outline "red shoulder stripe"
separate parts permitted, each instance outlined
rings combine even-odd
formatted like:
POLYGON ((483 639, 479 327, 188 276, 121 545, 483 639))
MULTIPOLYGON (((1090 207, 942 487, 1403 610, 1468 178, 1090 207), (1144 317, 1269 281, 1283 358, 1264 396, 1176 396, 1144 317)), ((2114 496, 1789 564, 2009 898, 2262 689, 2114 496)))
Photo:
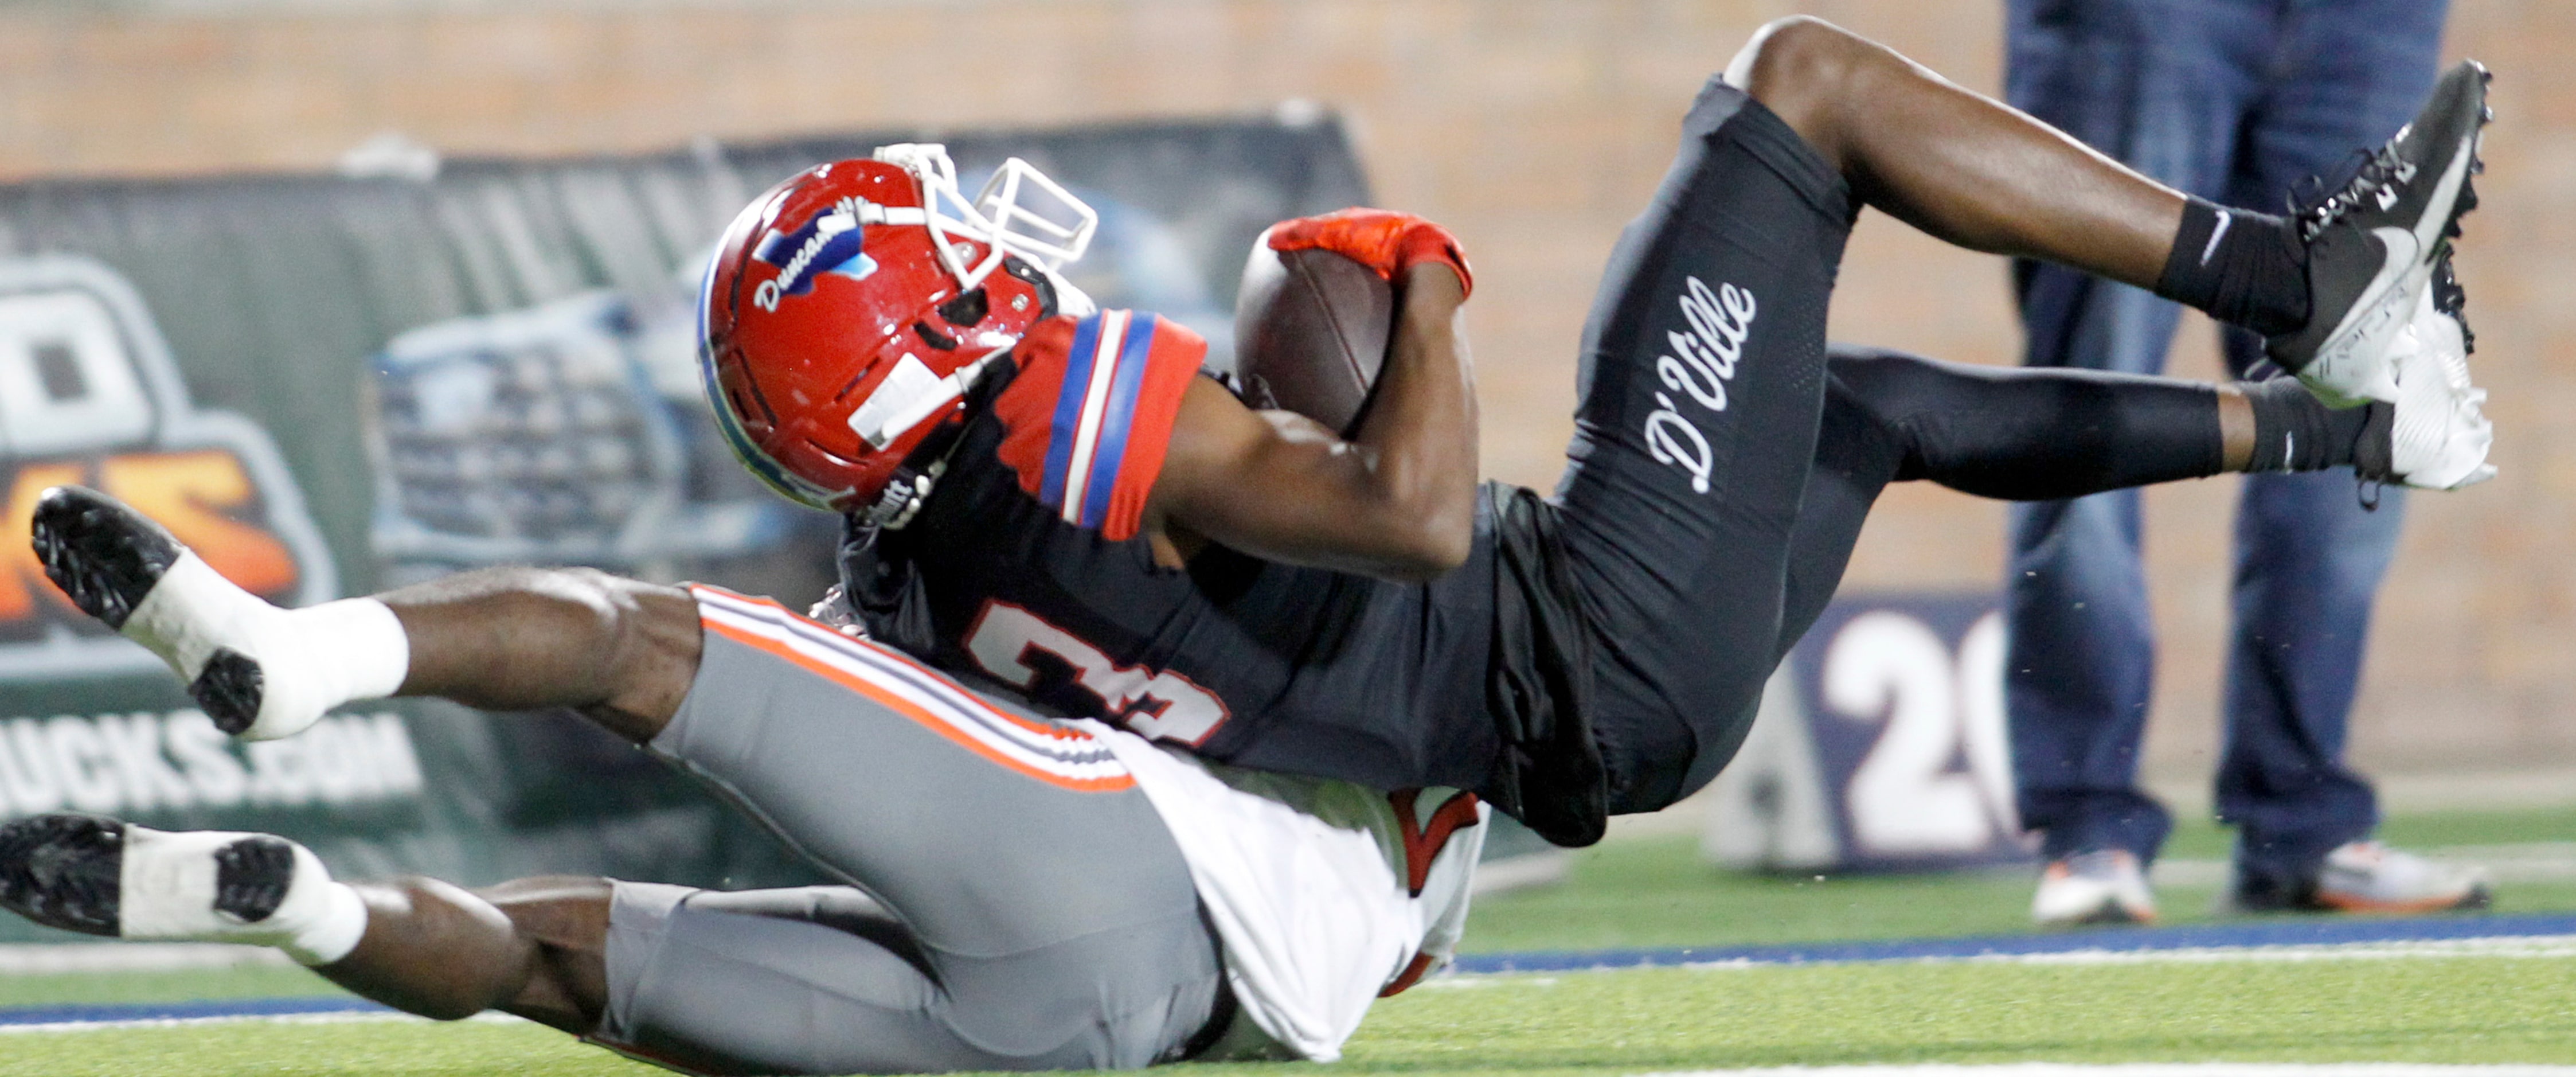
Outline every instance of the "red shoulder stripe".
POLYGON ((1133 537, 1165 456, 1182 397, 1204 359, 1206 342, 1188 329, 1152 315, 1111 309, 1083 319, 1054 318, 1032 329, 1012 352, 1021 372, 994 405, 1006 428, 1001 454, 1027 492, 1071 523, 1098 531, 1114 542, 1133 537))

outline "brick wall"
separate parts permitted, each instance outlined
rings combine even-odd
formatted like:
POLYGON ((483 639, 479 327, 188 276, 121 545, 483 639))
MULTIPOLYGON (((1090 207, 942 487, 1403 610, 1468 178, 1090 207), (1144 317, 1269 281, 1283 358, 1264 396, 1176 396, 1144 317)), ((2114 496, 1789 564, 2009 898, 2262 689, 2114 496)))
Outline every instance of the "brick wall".
MULTIPOLYGON (((1568 428, 1572 348, 1598 264, 1665 164, 1675 124, 1696 86, 1764 19, 1804 9, 1878 36, 1975 89, 1998 83, 1999 5, 1991 0, 1403 0, 915 0, 896 2, 457 6, 390 0, 345 11, 248 1, 95 16, 53 6, 0 10, 0 176, 327 168, 343 149, 390 129, 449 152, 554 154, 667 147, 703 133, 740 137, 875 126, 1014 124, 1268 109, 1285 98, 1317 98, 1350 116, 1384 200, 1452 223, 1478 258, 1482 287, 1473 314, 1491 472, 1546 485, 1568 428)), ((2469 494, 2419 496, 2376 630, 2355 738, 2364 764, 2390 770, 2576 764, 2576 677, 2565 668, 2576 649, 2576 426, 2553 421, 2576 402, 2576 306, 2559 295, 2576 271, 2576 71, 2557 59, 2576 38, 2576 6, 2547 0, 2456 0, 2450 53, 2482 56, 2500 72, 2485 205, 2462 248, 2504 477, 2469 494)), ((2203 771, 2212 750, 2232 482, 2213 479, 2150 495, 2150 559, 2166 652, 2150 756, 2170 774, 2203 771)), ((1835 334, 1974 361, 2010 362, 2018 346, 1998 260, 1949 250, 1873 214, 1855 237, 1834 319, 1835 334)), ((1987 588, 2000 577, 2001 510, 1939 489, 1893 491, 1854 560, 1852 581, 1878 587, 1987 588)), ((2215 372, 2205 325, 2187 324, 2177 372, 2215 372)))

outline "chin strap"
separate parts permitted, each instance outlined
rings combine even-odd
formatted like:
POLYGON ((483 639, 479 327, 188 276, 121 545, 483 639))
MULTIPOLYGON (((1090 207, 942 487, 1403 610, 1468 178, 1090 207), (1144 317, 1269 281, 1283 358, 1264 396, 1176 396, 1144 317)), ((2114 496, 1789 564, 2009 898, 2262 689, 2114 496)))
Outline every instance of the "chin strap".
POLYGON ((943 458, 919 473, 907 468, 900 468, 876 501, 866 512, 869 522, 878 529, 888 531, 900 530, 912 520, 944 471, 946 462, 943 458))
POLYGON ((1014 345, 1007 343, 941 377, 931 375, 928 366, 907 353, 898 363, 895 369, 848 418, 849 427, 872 446, 880 450, 969 391, 975 381, 1014 345))
MULTIPOLYGON (((869 524, 883 531, 900 531, 915 518, 965 439, 962 435, 973 415, 941 422, 899 466, 875 503, 861 513, 869 524)), ((972 396, 984 388, 984 374, 994 368, 992 360, 1008 351, 1002 348, 955 375, 962 388, 958 395, 972 396)))

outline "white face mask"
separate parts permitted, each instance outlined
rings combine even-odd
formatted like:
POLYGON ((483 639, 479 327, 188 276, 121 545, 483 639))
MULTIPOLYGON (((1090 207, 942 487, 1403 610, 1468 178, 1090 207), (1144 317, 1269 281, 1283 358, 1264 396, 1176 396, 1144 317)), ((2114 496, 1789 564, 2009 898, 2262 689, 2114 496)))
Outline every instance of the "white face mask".
POLYGON ((905 168, 922 183, 924 206, 920 209, 878 207, 877 219, 863 223, 922 224, 930 230, 934 252, 965 290, 976 286, 999 265, 1006 254, 1015 254, 1052 275, 1063 265, 1081 258, 1099 224, 1097 212, 1021 158, 1008 158, 971 202, 957 186, 953 164, 942 145, 906 143, 878 147, 873 159, 905 168), (972 251, 957 239, 979 241, 985 248, 983 257, 971 266, 963 260, 972 251))
MULTIPOLYGON (((1082 316, 1092 312, 1092 301, 1057 273, 1059 267, 1082 256, 1096 229, 1099 215, 1086 204, 1020 158, 1009 158, 971 203, 962 197, 945 147, 934 144, 898 144, 877 148, 874 159, 906 169, 922 183, 924 207, 919 209, 855 202, 848 209, 857 224, 922 225, 930 230, 933 249, 963 290, 974 288, 1009 255, 1016 255, 1047 275, 1056 289, 1059 312, 1082 316), (963 262, 970 250, 960 238, 983 243, 986 255, 971 267, 963 262), (1042 193, 1049 202, 1044 213, 1020 204, 1025 192, 1042 193)), ((964 393, 978 375, 1014 342, 1001 338, 984 355, 941 378, 925 365, 908 354, 847 421, 852 430, 880 450, 964 393)))

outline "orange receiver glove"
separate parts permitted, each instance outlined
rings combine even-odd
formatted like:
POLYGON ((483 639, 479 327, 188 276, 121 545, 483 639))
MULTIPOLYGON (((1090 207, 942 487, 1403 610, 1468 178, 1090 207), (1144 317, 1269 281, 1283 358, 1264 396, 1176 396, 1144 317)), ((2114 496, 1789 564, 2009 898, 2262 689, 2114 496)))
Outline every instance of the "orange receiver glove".
POLYGON ((1348 257, 1391 281, 1400 273, 1421 262, 1436 261, 1453 269, 1465 293, 1472 294, 1472 276, 1458 241, 1447 229, 1420 216, 1393 211, 1360 207, 1352 207, 1317 216, 1294 219, 1273 226, 1267 244, 1274 250, 1322 249, 1348 257))

